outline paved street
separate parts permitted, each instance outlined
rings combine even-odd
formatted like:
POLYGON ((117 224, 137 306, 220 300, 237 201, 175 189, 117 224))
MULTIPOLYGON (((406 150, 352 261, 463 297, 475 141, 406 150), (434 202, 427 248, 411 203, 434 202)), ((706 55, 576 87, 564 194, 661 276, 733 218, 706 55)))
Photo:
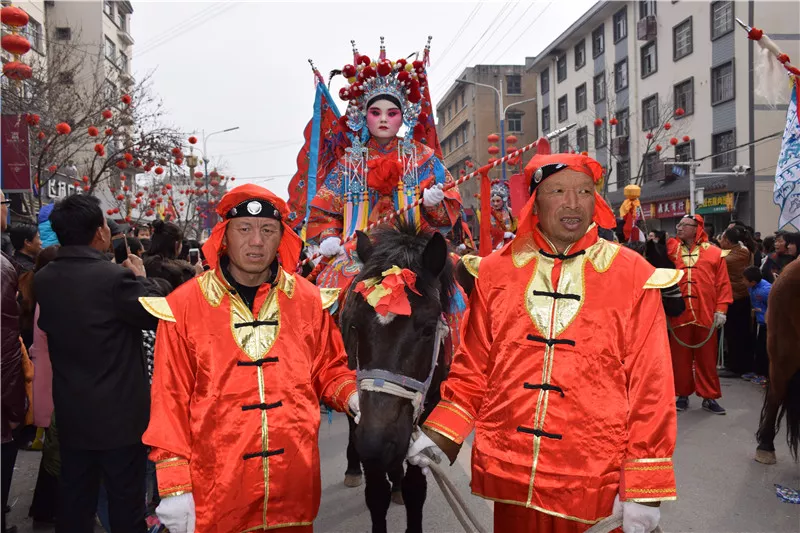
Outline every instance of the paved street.
MULTIPOLYGON (((761 388, 746 381, 724 379, 722 405, 728 409, 727 416, 715 416, 700 410, 700 400, 692 397, 690 410, 679 415, 678 445, 675 458, 677 468, 679 501, 664 505, 662 526, 666 532, 693 531, 702 532, 800 532, 800 505, 783 504, 776 498, 773 485, 777 483, 800 489, 800 465, 791 462, 782 431, 776 442, 779 463, 772 466, 757 464, 752 458, 755 447, 754 434, 757 428, 762 396, 761 388)), ((342 481, 346 463, 347 424, 342 415, 335 414, 330 425, 324 416, 319 437, 322 463, 322 503, 315 529, 318 533, 368 532, 370 521, 364 502, 363 486, 353 489, 344 487, 342 481)), ((8 523, 20 526, 20 533, 33 531, 30 520, 25 518, 31 499, 40 455, 32 452, 23 452, 18 459, 10 501, 13 507, 8 523)), ((460 532, 460 527, 435 483, 431 479, 425 515, 426 531, 441 533, 460 532)), ((491 506, 484 501, 468 494, 468 450, 462 450, 459 463, 448 470, 448 475, 461 490, 487 529, 491 530, 491 506)), ((405 523, 404 509, 393 504, 389 513, 390 532, 403 532, 405 523)))

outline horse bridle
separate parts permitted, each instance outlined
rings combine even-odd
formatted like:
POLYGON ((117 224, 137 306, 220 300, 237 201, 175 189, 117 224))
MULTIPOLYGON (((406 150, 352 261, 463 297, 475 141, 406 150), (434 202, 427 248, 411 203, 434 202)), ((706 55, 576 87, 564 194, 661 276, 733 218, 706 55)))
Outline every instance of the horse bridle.
POLYGON ((424 400, 432 382, 442 344, 449 331, 449 327, 444 317, 440 316, 438 320, 435 337, 430 370, 426 380, 422 382, 408 376, 381 369, 373 369, 367 370, 361 369, 358 360, 358 353, 356 349, 356 377, 359 393, 363 391, 378 392, 401 398, 411 400, 414 411, 413 425, 417 425, 423 410, 424 400))

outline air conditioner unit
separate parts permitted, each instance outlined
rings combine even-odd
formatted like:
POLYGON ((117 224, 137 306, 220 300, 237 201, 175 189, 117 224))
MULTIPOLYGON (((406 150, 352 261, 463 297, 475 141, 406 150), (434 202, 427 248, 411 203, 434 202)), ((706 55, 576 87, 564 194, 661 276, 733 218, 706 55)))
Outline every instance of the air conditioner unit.
POLYGON ((657 21, 655 15, 647 15, 639 20, 637 23, 637 40, 648 41, 654 40, 657 36, 657 21))
POLYGON ((619 136, 612 139, 611 145, 611 149, 612 155, 617 156, 623 156, 628 155, 629 147, 628 136, 619 136))

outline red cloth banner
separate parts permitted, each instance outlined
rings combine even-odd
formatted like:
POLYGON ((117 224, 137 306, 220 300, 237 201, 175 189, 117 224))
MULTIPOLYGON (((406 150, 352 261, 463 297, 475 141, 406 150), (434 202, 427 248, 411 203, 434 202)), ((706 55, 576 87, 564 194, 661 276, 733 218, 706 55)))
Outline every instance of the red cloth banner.
POLYGON ((488 256, 492 251, 491 226, 491 205, 490 201, 491 193, 491 184, 487 170, 481 173, 481 180, 480 197, 481 207, 480 232, 479 255, 482 257, 488 256))
POLYGON ((2 115, 2 120, 0 128, 2 142, 0 156, 2 170, 0 176, 0 182, 3 190, 7 193, 31 192, 31 177, 29 155, 29 144, 28 125, 23 115, 2 115))
POLYGON ((523 173, 511 175, 509 181, 510 205, 512 214, 515 218, 519 218, 521 211, 527 202, 529 197, 528 188, 525 177, 523 173))

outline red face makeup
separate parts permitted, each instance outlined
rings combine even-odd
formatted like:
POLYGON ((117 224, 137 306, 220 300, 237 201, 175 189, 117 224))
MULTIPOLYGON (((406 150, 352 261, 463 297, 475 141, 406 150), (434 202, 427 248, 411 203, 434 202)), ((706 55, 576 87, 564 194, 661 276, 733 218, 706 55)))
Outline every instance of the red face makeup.
POLYGON ((367 117, 366 115, 367 126, 372 137, 382 144, 390 142, 397 134, 402 124, 402 111, 393 103, 387 100, 378 100, 371 105, 367 110, 367 117))

